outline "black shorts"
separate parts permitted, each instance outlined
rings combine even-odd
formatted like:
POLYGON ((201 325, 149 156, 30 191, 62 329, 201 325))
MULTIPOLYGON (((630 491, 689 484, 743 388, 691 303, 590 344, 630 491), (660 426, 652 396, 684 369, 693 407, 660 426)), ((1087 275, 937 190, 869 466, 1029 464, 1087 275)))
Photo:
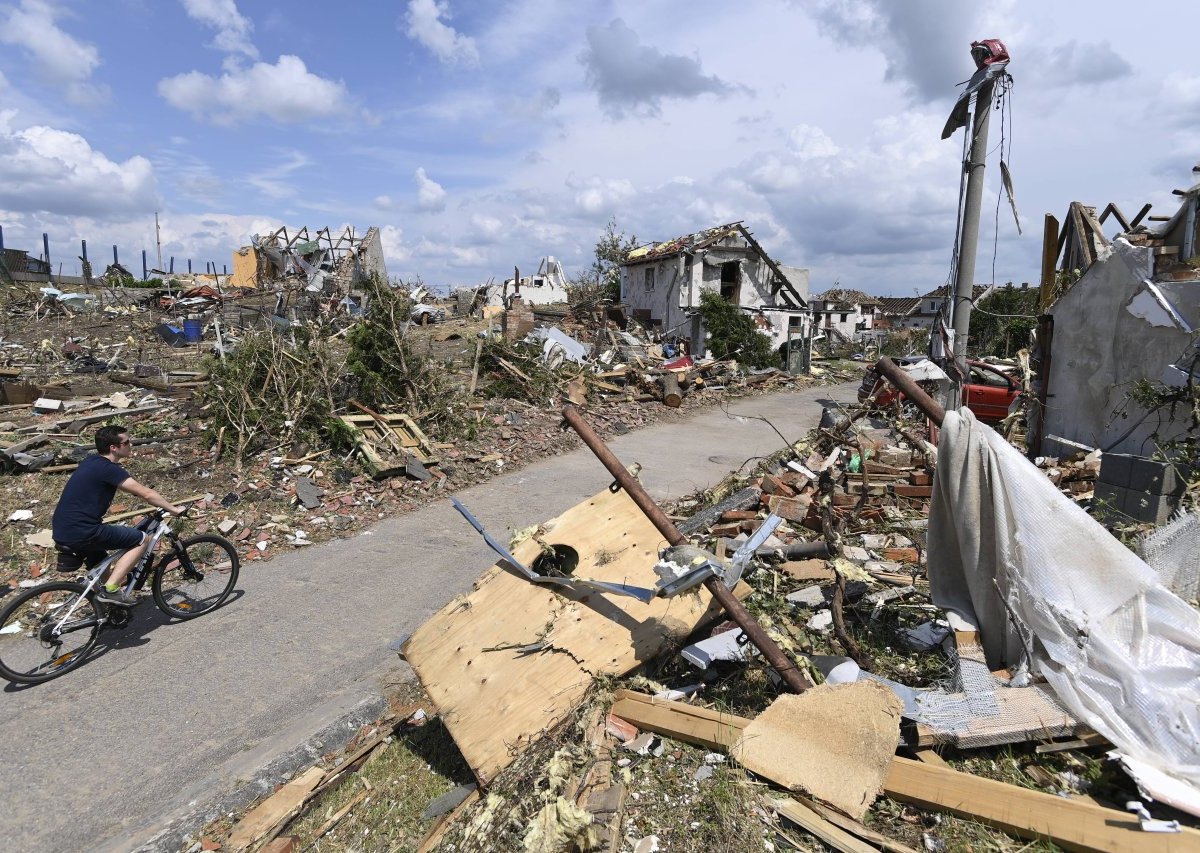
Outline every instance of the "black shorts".
POLYGON ((90 536, 83 540, 66 543, 56 541, 56 548, 61 552, 65 550, 87 556, 89 566, 94 565, 93 556, 99 554, 102 560, 108 551, 129 549, 142 544, 145 534, 140 530, 126 525, 100 524, 90 536))

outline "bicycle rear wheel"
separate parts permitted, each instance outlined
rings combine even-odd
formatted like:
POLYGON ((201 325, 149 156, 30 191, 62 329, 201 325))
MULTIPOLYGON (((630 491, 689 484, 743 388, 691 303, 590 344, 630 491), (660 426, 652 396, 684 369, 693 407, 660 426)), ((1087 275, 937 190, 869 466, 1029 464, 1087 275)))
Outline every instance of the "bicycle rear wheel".
POLYGON ((239 558, 233 545, 223 538, 215 535, 201 535, 178 542, 160 561, 155 571, 152 583, 153 596, 157 606, 167 614, 180 619, 191 619, 215 609, 224 603, 233 590, 239 573, 239 558))
POLYGON ((94 645, 103 620, 100 610, 90 596, 84 597, 85 585, 71 582, 57 582, 34 587, 21 593, 0 612, 0 676, 17 684, 35 684, 53 679, 81 665, 94 645))

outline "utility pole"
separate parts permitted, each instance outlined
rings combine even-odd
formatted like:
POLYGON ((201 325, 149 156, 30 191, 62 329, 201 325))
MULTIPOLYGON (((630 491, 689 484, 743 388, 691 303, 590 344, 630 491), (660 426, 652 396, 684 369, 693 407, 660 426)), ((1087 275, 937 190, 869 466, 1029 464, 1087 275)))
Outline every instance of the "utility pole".
POLYGON ((981 206, 984 186, 987 146, 994 82, 988 80, 976 94, 972 120, 972 141, 964 168, 967 175, 961 238, 951 314, 954 333, 954 357, 960 378, 967 376, 966 353, 972 305, 981 206))
POLYGON ((963 167, 966 177, 962 219, 959 225, 958 253, 955 266, 955 278, 949 298, 949 319, 954 333, 951 351, 946 356, 954 361, 957 377, 952 377, 946 407, 957 409, 961 403, 961 384, 968 374, 966 359, 976 262, 981 205, 983 192, 990 119, 996 82, 1006 78, 1009 58, 1006 48, 1000 40, 990 39, 972 43, 971 54, 977 66, 977 71, 960 97, 943 132, 943 138, 948 138, 958 126, 966 126, 971 134, 963 167), (973 99, 969 123, 966 118, 967 105, 973 99))
POLYGON ((157 262, 156 269, 162 272, 163 266, 161 247, 161 235, 158 214, 156 211, 155 216, 156 242, 157 250, 157 262))

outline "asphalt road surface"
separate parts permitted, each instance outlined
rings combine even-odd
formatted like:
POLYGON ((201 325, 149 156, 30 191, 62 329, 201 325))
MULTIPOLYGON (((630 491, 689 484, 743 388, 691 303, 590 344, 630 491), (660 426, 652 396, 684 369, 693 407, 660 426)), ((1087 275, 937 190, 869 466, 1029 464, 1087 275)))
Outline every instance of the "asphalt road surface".
MULTIPOLYGON (((396 638, 408 635, 452 597, 463 592, 494 559, 480 538, 445 501, 381 522, 351 538, 303 548, 242 569, 236 598, 217 612, 187 623, 171 623, 147 600, 124 631, 104 632, 92 661, 56 681, 20 690, 10 684, 0 697, 0 738, 5 758, 0 775, 0 833, 5 851, 129 849, 148 840, 168 819, 228 795, 269 762, 369 697, 379 697, 382 681, 412 676, 388 646, 396 638)), ((652 426, 613 440, 609 445, 624 463, 641 462, 641 481, 658 501, 713 485, 748 458, 773 453, 784 444, 768 423, 710 408, 677 423, 652 426)), ((456 494, 490 530, 500 533, 551 518, 606 487, 612 479, 589 450, 582 448, 501 476, 456 494)), ((792 442, 817 424, 823 404, 854 400, 854 384, 761 396, 733 403, 730 413, 765 416, 792 442)))

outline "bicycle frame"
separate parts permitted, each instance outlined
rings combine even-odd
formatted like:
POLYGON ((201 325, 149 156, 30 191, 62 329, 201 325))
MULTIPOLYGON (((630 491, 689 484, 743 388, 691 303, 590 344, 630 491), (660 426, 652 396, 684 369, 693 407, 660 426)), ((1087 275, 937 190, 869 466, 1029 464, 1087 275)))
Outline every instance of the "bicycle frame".
MULTIPOLYGON (((146 532, 150 542, 141 559, 137 562, 129 573, 124 588, 128 593, 141 586, 152 563, 159 542, 164 535, 174 539, 174 533, 160 510, 146 532)), ((87 572, 84 592, 53 627, 53 634, 66 633, 63 629, 81 602, 93 591, 103 575, 122 556, 132 549, 125 549, 113 553, 87 572)), ((88 626, 80 624, 79 629, 88 626)))

